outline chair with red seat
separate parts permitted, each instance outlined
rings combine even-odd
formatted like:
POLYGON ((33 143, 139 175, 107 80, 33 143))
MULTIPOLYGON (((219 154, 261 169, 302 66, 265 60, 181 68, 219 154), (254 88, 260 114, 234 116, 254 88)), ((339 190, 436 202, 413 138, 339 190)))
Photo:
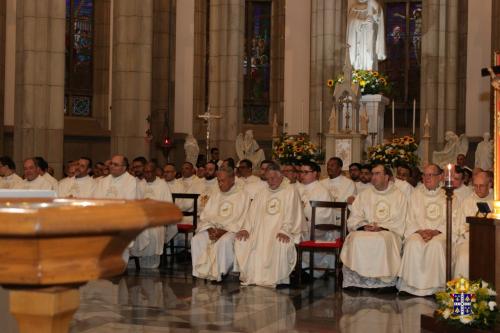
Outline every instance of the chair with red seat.
POLYGON ((310 201, 312 210, 311 215, 311 219, 310 240, 306 241, 303 241, 296 246, 297 250, 298 260, 297 258, 296 272, 298 275, 298 283, 301 284, 302 262, 302 254, 305 252, 310 252, 309 267, 304 269, 309 269, 311 277, 313 277, 314 269, 314 252, 331 252, 335 254, 335 276, 336 274, 335 287, 340 282, 341 270, 340 252, 347 233, 347 227, 346 223, 347 215, 347 203, 343 202, 315 201, 310 201), (322 208, 341 209, 341 225, 331 224, 316 224, 315 221, 317 208, 322 208), (334 241, 328 242, 321 241, 321 242, 315 240, 315 230, 330 231, 339 230, 341 234, 339 238, 334 241))
MULTIPOLYGON (((180 234, 184 234, 184 246, 175 246, 174 242, 175 236, 170 242, 170 247, 172 258, 174 258, 175 248, 180 248, 184 249, 185 253, 185 258, 187 261, 188 255, 188 250, 190 249, 188 240, 190 232, 194 235, 197 227, 198 207, 198 198, 201 194, 191 193, 172 193, 173 202, 175 203, 176 199, 189 199, 193 200, 193 211, 183 211, 184 216, 193 216, 193 224, 181 223, 177 223, 178 233, 180 234)), ((165 248, 163 253, 166 253, 165 248)))

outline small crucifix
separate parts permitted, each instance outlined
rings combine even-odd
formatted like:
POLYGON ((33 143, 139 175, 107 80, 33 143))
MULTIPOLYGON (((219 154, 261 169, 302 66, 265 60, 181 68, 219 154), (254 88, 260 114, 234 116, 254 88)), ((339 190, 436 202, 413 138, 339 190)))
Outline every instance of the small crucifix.
POLYGON ((210 145, 210 130, 211 120, 214 119, 219 119, 223 117, 219 115, 212 115, 210 112, 210 105, 209 105, 206 112, 202 115, 198 115, 198 118, 204 119, 207 125, 206 140, 206 152, 207 160, 208 160, 210 145))

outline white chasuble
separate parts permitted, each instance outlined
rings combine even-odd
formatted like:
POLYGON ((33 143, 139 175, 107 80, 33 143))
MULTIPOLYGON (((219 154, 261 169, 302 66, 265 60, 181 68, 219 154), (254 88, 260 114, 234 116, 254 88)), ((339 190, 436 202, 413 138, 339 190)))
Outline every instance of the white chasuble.
POLYGON ((99 181, 95 192, 94 197, 100 199, 118 199, 135 200, 137 197, 137 179, 129 174, 128 172, 124 172, 123 174, 117 177, 110 175, 103 178, 99 181))
POLYGON ((13 188, 15 189, 36 190, 46 190, 57 191, 57 186, 54 187, 51 183, 41 176, 37 176, 34 180, 30 181, 26 179, 24 179, 20 182, 16 183, 13 188))
POLYGON ((429 190, 425 187, 421 187, 413 192, 409 203, 408 214, 403 253, 402 263, 398 274, 399 278, 397 286, 400 291, 404 291, 419 296, 424 296, 433 294, 444 287, 446 282, 445 270, 446 266, 446 198, 443 190, 439 187, 435 190, 429 190), (417 231, 420 230, 436 230, 441 233, 426 242, 417 231))
POLYGON ((61 197, 86 198, 92 198, 96 189, 97 184, 94 179, 87 175, 81 178, 73 177, 65 178, 59 182, 58 196, 61 197))
POLYGON ((347 223, 349 233, 342 248, 341 259, 344 265, 344 277, 343 286, 348 287, 377 288, 381 287, 394 286, 396 281, 396 277, 400 267, 401 259, 400 254, 407 210, 407 200, 404 194, 393 184, 389 183, 388 189, 379 192, 375 187, 366 190, 359 194, 353 204, 351 213, 347 223), (368 224, 374 224, 386 230, 375 232, 364 231, 358 229, 368 224))
POLYGON ((241 228, 249 207, 250 201, 246 192, 240 186, 235 185, 227 192, 222 192, 218 191, 210 197, 200 217, 200 222, 198 226, 197 231, 191 242, 191 247, 193 271, 194 276, 207 279, 220 281, 223 274, 226 275, 233 266, 234 260, 234 241, 235 235, 241 228), (208 231, 209 228, 223 229, 227 232, 216 241, 209 240, 208 231))
POLYGON ((302 203, 297 192, 289 183, 283 180, 278 188, 273 190, 268 187, 256 196, 249 209, 242 229, 248 231, 250 236, 246 241, 235 241, 236 264, 240 272, 240 279, 243 285, 253 284, 273 287, 281 283, 289 283, 289 274, 293 271, 297 258, 295 246, 300 240, 301 228, 304 218, 302 203), (291 238, 288 243, 281 242, 276 238, 279 232, 291 238))
POLYGON ((15 173, 12 173, 12 174, 8 176, 0 177, 0 188, 3 189, 11 189, 15 188, 15 186, 21 183, 22 183, 23 179, 15 173))

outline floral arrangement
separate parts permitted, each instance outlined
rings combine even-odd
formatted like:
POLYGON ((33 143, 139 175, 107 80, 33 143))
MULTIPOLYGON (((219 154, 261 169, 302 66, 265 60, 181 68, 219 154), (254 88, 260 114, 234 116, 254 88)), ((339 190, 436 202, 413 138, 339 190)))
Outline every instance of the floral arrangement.
POLYGON ((381 145, 373 146, 368 148, 368 158, 372 164, 379 164, 390 165, 393 167, 397 167, 398 165, 405 164, 411 167, 416 167, 419 163, 419 158, 416 152, 418 148, 418 145, 413 137, 409 136, 403 136, 405 137, 392 139, 392 142, 381 145))
POLYGON ((435 312, 435 317, 448 323, 463 326, 485 329, 489 328, 495 324, 498 311, 497 305, 494 300, 496 295, 495 289, 486 282, 482 280, 470 281, 464 278, 458 278, 447 282, 446 291, 436 293, 435 296, 438 304, 438 308, 435 312))
POLYGON ((299 165, 306 161, 316 161, 318 156, 316 145, 311 142, 307 133, 300 133, 297 135, 289 135, 285 132, 273 145, 273 158, 283 164, 299 165))
MULTIPOLYGON (((359 83, 360 90, 362 95, 371 94, 376 94, 389 95, 391 90, 391 85, 388 81, 388 77, 376 71, 368 70, 354 70, 352 76, 352 83, 359 83)), ((327 81, 327 85, 333 93, 336 84, 341 83, 345 80, 341 73, 335 80, 331 79, 327 81)))

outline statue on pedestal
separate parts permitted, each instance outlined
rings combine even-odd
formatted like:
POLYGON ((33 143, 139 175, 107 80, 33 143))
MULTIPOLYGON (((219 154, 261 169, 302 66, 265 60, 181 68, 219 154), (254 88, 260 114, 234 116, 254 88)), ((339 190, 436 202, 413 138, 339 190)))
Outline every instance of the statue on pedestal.
POLYGON ((445 135, 445 139, 446 143, 444 149, 441 151, 433 151, 433 162, 441 167, 445 167, 448 163, 455 164, 457 155, 462 154, 466 156, 468 149, 468 140, 464 133, 460 137, 452 131, 447 131, 445 135))
POLYGON ((378 60, 386 60, 385 42, 384 21, 382 8, 376 0, 356 0, 348 10, 347 27, 347 32, 346 41, 351 46, 349 52, 350 62, 354 69, 374 70, 378 70, 378 60))
POLYGON ((240 160, 247 159, 251 161, 255 168, 259 167, 261 162, 265 159, 265 155, 263 150, 259 146, 255 139, 253 137, 253 130, 246 130, 244 137, 242 133, 237 135, 236 142, 236 151, 238 156, 240 160))
POLYGON ((185 141, 184 146, 186 158, 186 161, 191 163, 194 167, 196 164, 200 150, 196 139, 192 134, 188 134, 185 141))
POLYGON ((368 135, 368 128, 369 118, 366 109, 366 104, 364 110, 361 114, 360 117, 360 134, 368 135))
POLYGON ((475 166, 487 171, 493 169, 493 143, 490 139, 490 133, 486 131, 483 135, 483 140, 478 144, 475 155, 475 166))
POLYGON ((336 109, 334 104, 334 106, 332 108, 331 113, 328 119, 329 123, 329 134, 332 134, 337 133, 337 124, 338 122, 336 109))

